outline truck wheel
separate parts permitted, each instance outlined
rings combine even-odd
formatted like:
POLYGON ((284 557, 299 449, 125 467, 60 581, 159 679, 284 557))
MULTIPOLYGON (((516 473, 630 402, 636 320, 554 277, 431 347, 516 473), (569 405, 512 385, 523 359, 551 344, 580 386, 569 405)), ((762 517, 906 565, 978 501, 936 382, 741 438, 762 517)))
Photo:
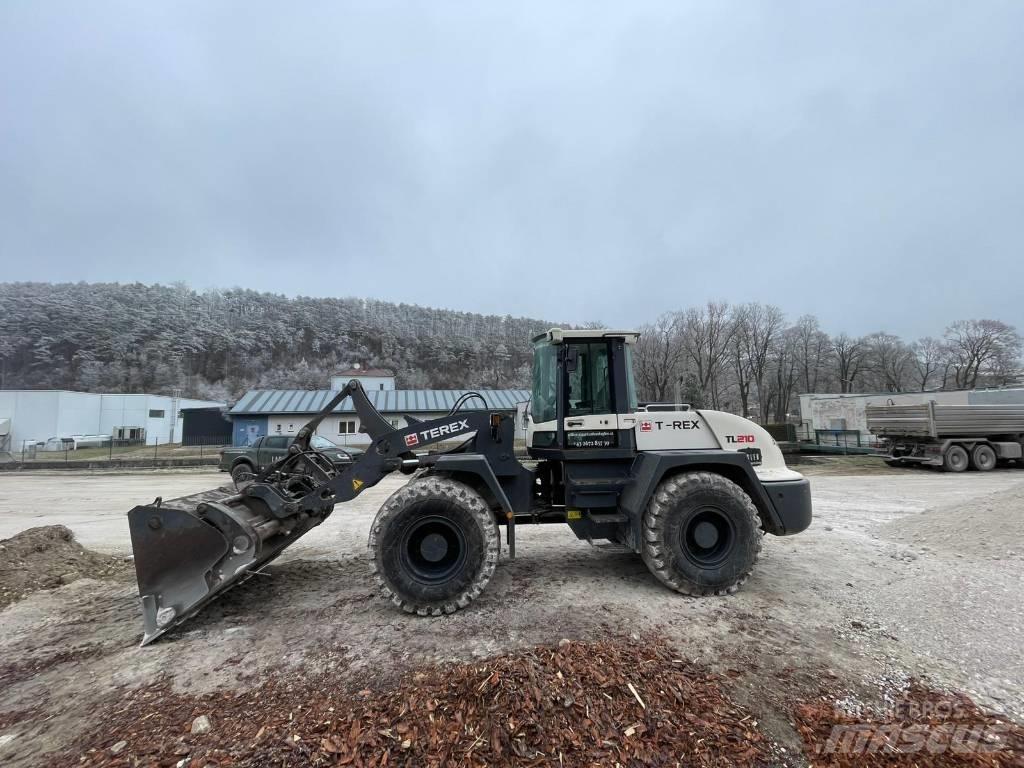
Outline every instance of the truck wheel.
POLYGON ((997 460, 995 452, 989 445, 983 444, 977 444, 974 448, 971 454, 971 464, 973 468, 979 471, 990 471, 996 466, 997 460))
POLYGON ((692 472, 673 476, 660 484, 650 502, 643 519, 644 542, 642 556, 650 571, 665 585, 684 594, 696 596, 734 593, 749 576, 760 552, 763 533, 757 511, 748 495, 739 486, 723 476, 708 472, 692 472))
POLYGON ((252 483, 254 476, 254 468, 248 462, 240 462, 232 467, 230 473, 235 486, 236 490, 241 490, 252 483))
POLYGON ((477 492, 465 484, 448 478, 428 476, 411 482, 393 494, 384 504, 372 524, 368 545, 372 571, 386 597, 403 611, 424 616, 448 614, 465 607, 481 593, 493 575, 499 558, 500 540, 495 516, 477 492))
POLYGON ((947 450, 943 458, 943 469, 952 472, 962 472, 967 469, 969 462, 967 451, 961 445, 952 445, 947 450))

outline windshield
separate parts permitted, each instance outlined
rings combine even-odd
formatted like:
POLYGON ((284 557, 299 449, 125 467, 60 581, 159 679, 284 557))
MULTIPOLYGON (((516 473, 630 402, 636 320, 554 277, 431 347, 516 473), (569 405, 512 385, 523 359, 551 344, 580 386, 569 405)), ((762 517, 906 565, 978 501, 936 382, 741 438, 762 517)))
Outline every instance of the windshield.
POLYGON ((326 438, 315 434, 311 439, 310 444, 312 448, 319 449, 333 449, 337 447, 333 442, 326 438))
POLYGON ((542 342, 534 345, 534 354, 533 377, 531 404, 531 417, 534 423, 540 423, 556 420, 556 383, 557 361, 557 347, 551 344, 542 342))

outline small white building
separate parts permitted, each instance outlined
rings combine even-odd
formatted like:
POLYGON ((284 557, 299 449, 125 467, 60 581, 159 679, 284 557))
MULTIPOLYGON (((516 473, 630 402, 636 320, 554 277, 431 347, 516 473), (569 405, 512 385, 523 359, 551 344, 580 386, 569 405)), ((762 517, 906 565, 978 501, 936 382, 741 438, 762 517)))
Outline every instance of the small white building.
POLYGON ((924 404, 932 401, 941 405, 996 404, 1024 404, 1024 388, 964 390, 896 393, 800 394, 801 423, 798 432, 800 439, 815 439, 816 431, 857 432, 864 439, 870 440, 874 437, 867 430, 866 406, 871 405, 907 405, 924 404))
POLYGON ((182 431, 181 408, 223 406, 224 403, 150 394, 109 394, 54 390, 0 390, 0 421, 9 420, 10 437, 7 450, 17 453, 26 445, 50 443, 54 445, 62 439, 77 436, 108 436, 116 440, 135 441, 149 445, 180 442, 182 431))
POLYGON ((374 391, 395 391, 395 375, 391 370, 355 367, 350 369, 338 371, 331 375, 331 390, 340 391, 349 381, 354 379, 359 381, 367 392, 374 391))

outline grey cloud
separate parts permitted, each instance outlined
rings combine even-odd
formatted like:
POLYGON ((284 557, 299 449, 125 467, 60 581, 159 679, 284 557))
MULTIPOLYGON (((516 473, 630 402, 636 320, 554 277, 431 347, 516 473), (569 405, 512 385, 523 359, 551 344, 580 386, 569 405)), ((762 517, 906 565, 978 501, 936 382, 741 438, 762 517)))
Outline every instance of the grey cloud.
POLYGON ((198 287, 239 285, 294 294, 367 296, 461 309, 637 325, 665 310, 713 298, 771 301, 794 316, 814 312, 829 331, 868 332, 882 327, 910 337, 934 333, 957 317, 993 316, 1022 327, 1024 130, 1024 6, 1018 3, 719 3, 609 4, 322 3, 6 3, 0 6, 0 257, 3 280, 185 280, 198 287))

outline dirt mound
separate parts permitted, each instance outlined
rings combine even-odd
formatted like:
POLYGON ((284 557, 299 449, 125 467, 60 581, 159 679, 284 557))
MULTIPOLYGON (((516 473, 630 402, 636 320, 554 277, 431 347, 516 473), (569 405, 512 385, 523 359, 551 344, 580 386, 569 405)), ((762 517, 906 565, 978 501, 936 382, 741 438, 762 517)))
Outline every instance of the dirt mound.
POLYGON ((757 728, 754 718, 729 700, 718 679, 701 668, 675 657, 667 645, 653 638, 636 642, 613 639, 590 643, 560 643, 558 647, 538 647, 476 663, 430 667, 404 677, 396 687, 380 691, 346 692, 344 673, 312 680, 278 677, 244 693, 227 692, 191 698, 173 692, 168 684, 135 690, 116 697, 90 732, 96 736, 51 763, 70 766, 171 765, 187 757, 190 765, 268 766, 375 765, 431 766, 466 765, 640 766, 644 765, 749 766, 778 764, 780 754, 757 728))
POLYGON ((0 540, 0 609, 36 590, 59 587, 81 578, 121 578, 131 572, 131 564, 122 558, 103 555, 86 549, 76 542, 72 533, 66 526, 56 525, 28 529, 8 539, 0 540))
POLYGON ((881 529, 886 537, 902 541, 909 546, 920 548, 934 548, 969 556, 1011 559, 1024 557, 1024 485, 966 501, 927 510, 917 515, 911 515, 886 524, 881 529))

